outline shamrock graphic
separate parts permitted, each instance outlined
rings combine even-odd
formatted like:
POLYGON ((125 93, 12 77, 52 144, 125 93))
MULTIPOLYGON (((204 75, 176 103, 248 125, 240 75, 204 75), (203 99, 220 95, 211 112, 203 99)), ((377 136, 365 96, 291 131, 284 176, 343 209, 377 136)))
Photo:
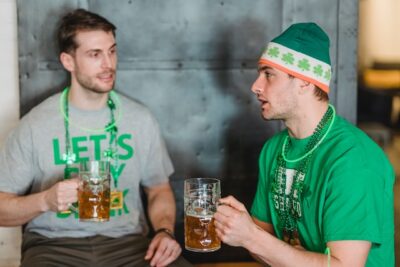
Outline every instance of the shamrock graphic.
POLYGON ((330 80, 331 76, 331 74, 330 70, 329 70, 325 71, 325 72, 324 76, 325 80, 330 80))
POLYGON ((107 148, 109 149, 104 150, 103 154, 105 158, 110 159, 110 158, 115 159, 116 159, 117 153, 116 149, 111 148, 107 148))
POLYGON ((67 164, 73 164, 75 162, 76 158, 76 154, 75 154, 70 151, 67 151, 69 152, 63 154, 62 157, 62 158, 66 163, 67 164))
POLYGON ((119 206, 120 204, 120 199, 117 197, 112 200, 112 205, 119 206))
POLYGON ((298 67, 303 71, 307 70, 308 72, 310 69, 310 64, 308 60, 304 58, 305 59, 300 60, 298 63, 298 67))
POLYGON ((118 129, 115 124, 115 122, 111 122, 107 124, 105 128, 106 131, 109 132, 117 132, 118 130, 118 129))
POLYGON ((289 52, 287 53, 282 55, 282 58, 283 62, 287 63, 285 64, 293 65, 295 59, 294 58, 293 54, 289 52))
POLYGON ((274 47, 269 49, 268 50, 268 55, 270 55, 272 57, 278 57, 280 52, 279 49, 280 48, 274 47))
POLYGON ((313 71, 313 73, 320 77, 323 75, 323 70, 321 65, 316 65, 318 66, 314 66, 313 71))

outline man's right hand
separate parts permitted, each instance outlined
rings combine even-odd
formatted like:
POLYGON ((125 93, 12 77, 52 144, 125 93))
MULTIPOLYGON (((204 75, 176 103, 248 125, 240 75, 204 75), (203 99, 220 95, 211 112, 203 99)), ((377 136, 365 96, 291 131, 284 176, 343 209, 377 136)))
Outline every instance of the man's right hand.
POLYGON ((64 211, 68 209, 70 203, 75 203, 78 198, 78 190, 79 180, 76 178, 62 181, 55 184, 50 188, 44 191, 24 196, 20 196, 15 193, 0 192, 0 226, 19 226, 27 223, 44 212, 48 211, 52 211, 56 212, 60 211, 64 211))
POLYGON ((78 191, 79 182, 78 178, 73 178, 75 179, 70 179, 61 181, 55 184, 50 188, 44 192, 44 211, 52 211, 56 212, 68 210, 71 203, 77 202, 78 198, 78 191))

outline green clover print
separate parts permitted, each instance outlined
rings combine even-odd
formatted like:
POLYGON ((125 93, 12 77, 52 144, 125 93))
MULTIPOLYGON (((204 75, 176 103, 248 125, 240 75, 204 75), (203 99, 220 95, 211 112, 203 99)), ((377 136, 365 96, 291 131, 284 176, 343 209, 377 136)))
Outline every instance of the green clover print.
POLYGON ((303 59, 298 62, 298 66, 301 70, 305 71, 305 70, 309 71, 310 69, 310 64, 308 60, 307 59, 303 59))
POLYGON ((321 65, 318 65, 313 68, 313 73, 320 77, 323 75, 323 70, 321 65))
POLYGON ((271 47, 268 51, 268 55, 270 55, 272 57, 278 57, 280 52, 279 49, 280 48, 274 47, 272 49, 271 47))
POLYGON ((330 80, 331 78, 331 73, 328 69, 327 71, 325 71, 324 77, 326 80, 330 80))
POLYGON ((293 65, 294 63, 294 59, 295 61, 293 54, 288 52, 289 53, 283 54, 282 59, 282 61, 286 63, 286 64, 293 65))

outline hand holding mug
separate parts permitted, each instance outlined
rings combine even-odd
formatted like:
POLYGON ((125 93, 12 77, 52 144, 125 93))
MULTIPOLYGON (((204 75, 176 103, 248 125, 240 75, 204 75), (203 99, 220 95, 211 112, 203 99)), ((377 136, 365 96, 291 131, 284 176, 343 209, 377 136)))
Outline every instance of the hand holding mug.
POLYGON ((217 211, 214 216, 215 220, 216 231, 218 236, 223 242, 232 246, 241 246, 245 247, 245 242, 249 240, 249 237, 254 236, 258 227, 254 222, 251 217, 244 205, 233 197, 231 196, 219 200, 219 205, 217 211))
POLYGON ((69 209, 70 205, 78 200, 78 193, 79 179, 75 178, 61 181, 55 184, 45 192, 44 198, 45 206, 44 210, 50 210, 55 212, 64 211, 69 209))

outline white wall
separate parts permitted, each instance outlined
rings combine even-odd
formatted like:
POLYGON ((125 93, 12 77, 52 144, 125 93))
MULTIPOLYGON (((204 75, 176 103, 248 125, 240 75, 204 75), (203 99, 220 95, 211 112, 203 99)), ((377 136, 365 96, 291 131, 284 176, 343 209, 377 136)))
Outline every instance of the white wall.
POLYGON ((359 31, 359 64, 361 68, 371 65, 374 61, 381 61, 400 62, 400 18, 399 14, 400 10, 400 0, 360 0, 360 16, 359 31))
MULTIPOLYGON (((0 49, 1 53, 0 68, 0 145, 3 143, 5 138, 12 128, 18 123, 19 117, 19 99, 18 76, 17 51, 17 27, 16 4, 16 0, 0 0, 0 49)), ((10 228, 4 228, 0 227, 0 267, 4 267, 19 266, 21 231, 20 227, 10 228)))

